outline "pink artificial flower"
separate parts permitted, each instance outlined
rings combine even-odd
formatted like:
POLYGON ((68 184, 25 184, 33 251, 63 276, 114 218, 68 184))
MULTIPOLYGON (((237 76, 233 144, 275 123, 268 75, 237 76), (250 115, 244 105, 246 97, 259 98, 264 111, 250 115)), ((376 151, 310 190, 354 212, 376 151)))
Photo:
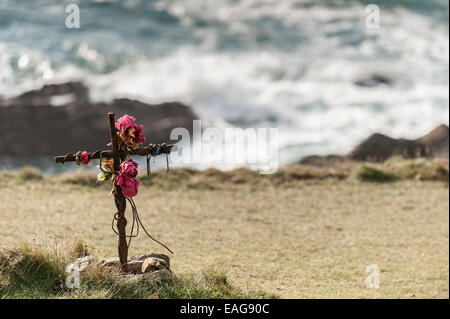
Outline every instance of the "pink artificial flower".
POLYGON ((137 168, 139 164, 130 159, 121 163, 121 169, 117 178, 117 183, 121 188, 124 196, 129 198, 137 195, 139 186, 140 186, 140 182, 137 176, 138 172, 137 168))
POLYGON ((144 143, 146 139, 142 134, 143 126, 141 125, 137 125, 136 128, 136 136, 134 140, 136 143, 140 144, 144 143))
POLYGON ((138 192, 138 189, 140 185, 140 183, 139 179, 135 178, 129 178, 128 176, 124 175, 119 175, 117 178, 117 184, 121 187, 123 195, 126 197, 130 198, 136 196, 138 192))
POLYGON ((121 163, 121 169, 119 173, 121 175, 125 175, 130 178, 135 178, 138 174, 138 169, 137 169, 139 164, 135 162, 130 158, 130 159, 121 163))
POLYGON ((88 154, 85 150, 81 155, 83 164, 87 164, 89 163, 89 159, 88 154))
POLYGON ((129 127, 133 127, 136 125, 135 122, 135 118, 130 116, 126 114, 126 115, 123 116, 116 121, 115 126, 118 130, 124 131, 128 129, 129 127))
POLYGON ((128 135, 128 131, 130 128, 134 128, 135 132, 134 133, 134 139, 132 136, 131 138, 134 142, 138 144, 142 144, 146 140, 144 136, 142 134, 142 129, 143 129, 142 125, 137 125, 135 122, 135 118, 126 114, 117 120, 115 124, 116 129, 120 130, 126 143, 129 137, 128 135))

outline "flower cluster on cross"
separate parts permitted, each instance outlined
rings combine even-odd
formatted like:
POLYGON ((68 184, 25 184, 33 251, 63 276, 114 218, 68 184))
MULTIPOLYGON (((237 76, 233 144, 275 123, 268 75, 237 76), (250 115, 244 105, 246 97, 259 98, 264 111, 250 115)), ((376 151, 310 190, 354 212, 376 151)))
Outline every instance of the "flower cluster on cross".
POLYGON ((116 121, 115 126, 117 130, 117 135, 119 139, 119 144, 121 143, 129 147, 137 147, 141 144, 145 142, 146 138, 142 134, 142 129, 143 129, 142 125, 136 125, 134 117, 128 115, 124 115, 116 121))
MULTIPOLYGON (((128 155, 130 150, 133 147, 137 147, 147 139, 142 134, 143 125, 137 125, 134 117, 128 115, 124 115, 115 122, 116 134, 118 139, 119 149, 126 151, 128 155)), ((120 164, 120 170, 114 180, 114 182, 121 187, 122 192, 125 197, 130 198, 137 195, 140 184, 138 177, 138 164, 130 158, 120 164)), ((102 173, 98 174, 98 181, 102 182, 109 179, 114 176, 114 159, 104 159, 101 164, 102 173)))

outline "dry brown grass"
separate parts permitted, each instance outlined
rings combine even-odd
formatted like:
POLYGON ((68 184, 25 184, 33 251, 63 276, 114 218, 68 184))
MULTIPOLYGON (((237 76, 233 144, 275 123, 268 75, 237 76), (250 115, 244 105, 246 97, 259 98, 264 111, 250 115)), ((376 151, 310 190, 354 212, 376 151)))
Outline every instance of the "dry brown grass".
MULTIPOLYGON (((135 200, 143 221, 150 231, 175 251, 172 261, 174 273, 198 272, 212 267, 226 272, 232 284, 245 289, 258 289, 284 297, 297 298, 412 298, 449 298, 449 199, 448 182, 409 179, 383 184, 361 182, 349 177, 351 172, 308 170, 303 167, 284 167, 274 176, 261 176, 245 170, 224 173, 213 169, 200 174, 191 170, 175 170, 170 173, 154 172, 152 178, 143 181, 139 195, 135 200), (381 288, 376 290, 365 288, 365 267, 370 264, 377 264, 381 270, 381 288)), ((114 202, 108 192, 110 185, 94 187, 62 181, 56 178, 21 182, 10 177, 0 177, 1 193, 0 239, 3 246, 14 246, 18 240, 33 240, 47 246, 55 245, 76 235, 94 246, 97 254, 104 256, 116 256, 116 237, 111 228, 111 221, 114 211, 114 202)), ((130 254, 135 255, 146 252, 165 252, 142 234, 131 245, 130 254)))

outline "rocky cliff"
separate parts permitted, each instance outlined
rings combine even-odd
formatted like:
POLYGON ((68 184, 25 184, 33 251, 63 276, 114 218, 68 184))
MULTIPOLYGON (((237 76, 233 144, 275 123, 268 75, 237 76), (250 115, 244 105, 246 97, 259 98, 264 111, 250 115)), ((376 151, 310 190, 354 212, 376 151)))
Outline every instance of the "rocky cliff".
POLYGON ((16 97, 0 101, 0 155, 33 156, 42 156, 60 154, 82 150, 93 151, 105 147, 109 140, 109 129, 107 117, 107 112, 115 112, 117 118, 126 113, 137 118, 138 123, 143 125, 143 133, 147 138, 147 142, 157 143, 170 142, 169 138, 171 130, 177 127, 183 127, 192 132, 192 121, 197 118, 190 107, 178 102, 170 102, 159 104, 147 104, 139 101, 124 98, 115 100, 110 103, 90 103, 88 89, 80 83, 74 82, 61 84, 47 85, 38 90, 28 92, 16 97))
POLYGON ((449 127, 445 125, 440 125, 424 136, 414 140, 404 139, 395 139, 385 135, 377 133, 373 134, 363 141, 347 154, 343 156, 336 155, 320 156, 309 156, 302 159, 299 163, 318 166, 326 166, 332 164, 349 160, 358 161, 363 161, 382 162, 393 156, 399 156, 405 158, 416 158, 420 157, 435 158, 449 158, 449 127))

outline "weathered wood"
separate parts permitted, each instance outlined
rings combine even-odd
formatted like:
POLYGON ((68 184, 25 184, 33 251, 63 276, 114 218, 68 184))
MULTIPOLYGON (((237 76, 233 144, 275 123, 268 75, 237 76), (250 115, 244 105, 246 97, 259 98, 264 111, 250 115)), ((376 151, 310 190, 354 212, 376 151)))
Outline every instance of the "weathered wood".
MULTIPOLYGON (((177 145, 169 144, 150 144, 149 147, 140 147, 131 149, 130 155, 137 155, 142 156, 151 155, 155 155, 156 151, 159 145, 159 149, 158 154, 169 154, 173 151, 178 151, 177 145)), ((96 151, 88 154, 89 160, 96 159, 101 158, 99 157, 106 158, 113 158, 113 150, 105 150, 103 151, 96 151)), ((54 157, 54 161, 57 163, 73 162, 76 161, 76 155, 71 153, 64 156, 58 156, 54 157)))
MULTIPOLYGON (((115 183, 114 188, 114 195, 115 203, 117 210, 115 217, 117 221, 117 227, 119 235, 118 247, 119 259, 121 263, 122 269, 125 273, 127 270, 127 265, 128 249, 126 237, 126 227, 127 221, 125 217, 126 201, 120 186, 115 183)), ((112 157, 114 161, 114 171, 117 172, 120 170, 120 164, 121 160, 125 159, 125 156, 121 156, 119 151, 118 140, 116 132, 115 123, 114 113, 110 112, 108 114, 110 126, 110 133, 112 149, 112 157)))

